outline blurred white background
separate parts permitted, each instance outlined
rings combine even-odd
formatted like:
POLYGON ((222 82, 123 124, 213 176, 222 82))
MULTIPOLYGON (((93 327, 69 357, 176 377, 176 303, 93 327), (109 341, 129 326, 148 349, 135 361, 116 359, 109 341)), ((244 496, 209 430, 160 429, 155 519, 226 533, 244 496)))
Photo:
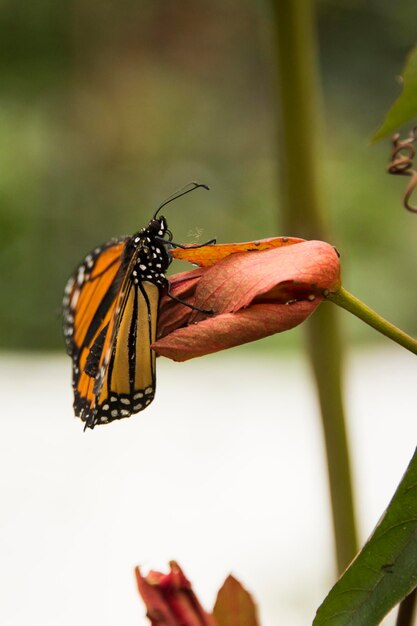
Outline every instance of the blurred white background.
MULTIPOLYGON (((143 414, 84 433, 81 422, 73 418, 69 358, 3 354, 0 359, 1 411, 2 433, 0 459, 1 500, 0 623, 4 626, 28 626, 145 625, 144 608, 136 593, 133 566, 166 570, 168 559, 178 560, 206 608, 211 609, 218 588, 230 571, 251 591, 259 606, 262 626, 306 626, 334 580, 333 548, 323 446, 315 396, 307 366, 301 358, 285 355, 280 358, 235 350, 182 365, 160 359, 158 365, 158 391, 155 401, 143 414)), ((385 508, 412 455, 416 439, 415 393, 416 359, 400 348, 386 347, 352 354, 347 365, 347 397, 361 538, 365 540, 385 508)))

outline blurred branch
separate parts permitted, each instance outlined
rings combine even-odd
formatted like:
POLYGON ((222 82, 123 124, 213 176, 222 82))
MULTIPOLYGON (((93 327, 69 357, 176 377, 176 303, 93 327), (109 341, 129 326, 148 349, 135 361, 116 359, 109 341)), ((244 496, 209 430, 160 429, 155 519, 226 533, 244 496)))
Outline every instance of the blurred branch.
MULTIPOLYGON (((272 0, 276 45, 277 86, 280 109, 278 114, 280 123, 279 152, 280 164, 281 204, 287 232, 301 237, 328 240, 327 231, 322 211, 318 138, 321 122, 313 7, 310 0, 294 0, 290 2, 272 0)), ((336 308, 323 306, 309 319, 308 332, 309 355, 317 386, 326 449, 338 570, 342 572, 357 551, 357 538, 342 392, 342 348, 336 308)))
POLYGON ((405 192, 403 202, 405 208, 412 212, 417 212, 417 207, 410 205, 410 199, 417 185, 417 173, 413 168, 413 162, 415 157, 416 151, 415 145, 417 128, 413 128, 409 135, 406 139, 401 139, 397 132, 392 138, 392 149, 391 160, 387 169, 390 174, 396 175, 409 176, 410 180, 405 192))
POLYGON ((412 626, 416 612, 417 589, 415 589, 400 603, 396 621, 396 626, 412 626))

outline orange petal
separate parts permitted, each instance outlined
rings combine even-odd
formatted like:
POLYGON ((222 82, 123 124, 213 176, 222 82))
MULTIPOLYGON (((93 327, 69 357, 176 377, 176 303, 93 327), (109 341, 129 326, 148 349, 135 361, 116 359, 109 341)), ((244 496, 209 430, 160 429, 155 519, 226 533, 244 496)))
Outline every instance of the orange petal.
POLYGON ((212 265, 232 254, 251 251, 260 251, 268 249, 281 247, 299 243, 304 241, 303 239, 287 237, 274 237, 255 241, 247 242, 224 244, 217 244, 205 246, 198 248, 186 247, 185 249, 177 248, 170 250, 171 256, 178 260, 185 260, 203 267, 207 267, 212 265))

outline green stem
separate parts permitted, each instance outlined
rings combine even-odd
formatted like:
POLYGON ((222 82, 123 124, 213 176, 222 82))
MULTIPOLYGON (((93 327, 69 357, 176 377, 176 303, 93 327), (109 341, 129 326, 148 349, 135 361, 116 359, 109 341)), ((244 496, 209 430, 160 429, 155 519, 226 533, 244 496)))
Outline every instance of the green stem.
POLYGON ((327 299, 350 312, 378 331, 413 353, 417 355, 417 341, 383 318, 342 287, 338 291, 328 293, 327 299))
MULTIPOLYGON (((271 0, 276 41, 276 52, 277 86, 279 105, 279 163, 281 202, 285 231, 309 239, 330 240, 322 210, 323 204, 321 196, 321 163, 318 146, 321 129, 321 99, 319 87, 313 4, 311 0, 271 0)), ((332 307, 320 307, 310 319, 307 328, 310 358, 317 386, 326 451, 338 571, 342 572, 357 552, 357 538, 348 446, 346 432, 342 386, 342 349, 336 309, 332 307)))

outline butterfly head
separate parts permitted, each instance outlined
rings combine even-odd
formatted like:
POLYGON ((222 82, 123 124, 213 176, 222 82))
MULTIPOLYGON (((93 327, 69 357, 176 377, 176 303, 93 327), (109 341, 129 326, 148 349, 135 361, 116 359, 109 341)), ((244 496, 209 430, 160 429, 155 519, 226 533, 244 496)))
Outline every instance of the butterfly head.
POLYGON ((164 216, 156 217, 152 218, 147 227, 146 230, 149 235, 153 237, 158 236, 156 237, 164 238, 167 233, 169 233, 167 222, 164 216))

